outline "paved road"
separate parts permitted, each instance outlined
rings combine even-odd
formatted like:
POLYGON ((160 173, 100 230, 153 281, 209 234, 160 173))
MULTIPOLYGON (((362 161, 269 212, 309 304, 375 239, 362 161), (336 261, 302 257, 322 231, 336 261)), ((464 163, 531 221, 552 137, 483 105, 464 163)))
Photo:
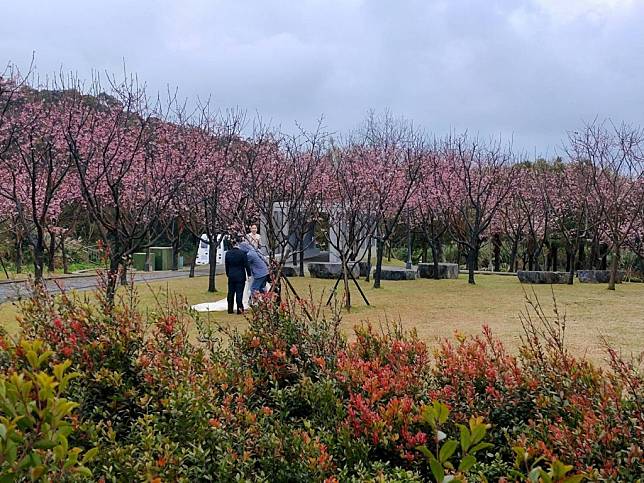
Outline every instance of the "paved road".
MULTIPOLYGON (((92 275, 85 275, 81 276, 74 276, 45 281, 46 285, 50 293, 56 293, 61 291, 61 289, 82 291, 96 288, 96 277, 92 275)), ((30 296, 30 289, 28 284, 22 280, 18 282, 6 283, 0 284, 0 303, 30 296)), ((187 278, 189 274, 187 270, 179 271, 137 272, 134 276, 135 283, 185 277, 187 278)), ((208 267, 197 267, 195 276, 198 277, 208 276, 208 267)), ((220 266, 216 271, 220 274, 220 266)))

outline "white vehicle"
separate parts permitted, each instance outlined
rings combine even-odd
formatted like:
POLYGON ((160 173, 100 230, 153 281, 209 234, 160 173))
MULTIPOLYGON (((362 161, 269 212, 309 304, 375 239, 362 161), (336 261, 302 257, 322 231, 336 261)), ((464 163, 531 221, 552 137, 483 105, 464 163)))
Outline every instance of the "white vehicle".
MULTIPOLYGON (((210 246, 208 242, 208 238, 206 234, 202 234, 200 238, 199 248, 198 248, 196 261, 194 262, 198 265, 209 265, 209 256, 210 246)), ((220 265, 224 263, 224 257, 225 255, 223 238, 222 236, 217 252, 216 264, 220 265)), ((219 239, 220 235, 215 235, 215 239, 219 239)))

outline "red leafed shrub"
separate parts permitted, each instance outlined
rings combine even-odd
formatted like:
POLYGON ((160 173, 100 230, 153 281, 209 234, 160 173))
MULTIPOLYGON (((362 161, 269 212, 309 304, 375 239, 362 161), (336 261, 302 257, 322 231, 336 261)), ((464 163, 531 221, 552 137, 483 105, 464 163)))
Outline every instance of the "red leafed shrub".
POLYGON ((64 292, 56 298, 36 286, 37 295, 21 303, 19 321, 23 336, 30 338, 39 338, 48 342, 58 360, 69 359, 75 363, 89 369, 98 368, 106 364, 106 359, 117 358, 126 353, 131 354, 136 351, 142 342, 143 326, 139 312, 127 304, 122 304, 107 313, 104 307, 64 292))
POLYGON ((456 336, 456 342, 443 341, 435 353, 430 396, 449 404, 455 421, 464 421, 472 415, 481 415, 492 424, 491 437, 499 449, 509 439, 511 443, 550 460, 559 459, 600 478, 630 478, 642 473, 641 445, 644 435, 642 377, 637 368, 621 359, 610 349, 610 370, 599 369, 588 361, 575 358, 566 349, 564 342, 565 320, 556 313, 554 318, 546 317, 538 304, 534 306, 539 320, 523 319, 525 336, 517 357, 510 355, 499 340, 485 326, 482 335, 473 337, 456 336))
POLYGON ((418 456, 415 447, 426 443, 428 435, 420 429, 421 407, 425 398, 427 378, 430 360, 426 344, 418 339, 414 333, 406 334, 398 327, 377 334, 371 324, 355 327, 356 340, 338 355, 335 376, 348 395, 346 424, 356 436, 364 437, 380 450, 392 452, 399 457, 410 460, 418 456))
POLYGON ((497 408, 522 403, 522 390, 526 384, 525 377, 518 360, 507 352, 501 341, 493 336, 489 327, 484 325, 482 335, 471 337, 465 337, 456 333, 455 341, 443 340, 435 353, 435 362, 432 368, 433 383, 429 393, 432 398, 443 401, 453 408, 452 414, 458 421, 467 421, 475 408, 477 414, 488 417, 497 408))

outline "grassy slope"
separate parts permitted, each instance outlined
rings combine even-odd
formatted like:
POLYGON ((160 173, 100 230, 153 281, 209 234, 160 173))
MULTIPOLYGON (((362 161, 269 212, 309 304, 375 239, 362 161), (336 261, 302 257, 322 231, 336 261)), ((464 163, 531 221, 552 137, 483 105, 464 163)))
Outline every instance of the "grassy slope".
MULTIPOLYGON (((351 294, 355 309, 344 315, 344 324, 348 334, 355 323, 368 319, 375 323, 386 320, 400 320, 408 327, 416 327, 420 336, 430 342, 439 337, 449 337, 456 330, 466 333, 478 333, 483 323, 490 325, 494 332, 511 345, 516 345, 521 332, 519 313, 525 309, 525 293, 532 294, 533 287, 548 314, 553 305, 550 286, 527 286, 519 284, 516 278, 488 275, 477 277, 477 285, 469 286, 462 274, 459 280, 420 280, 408 282, 383 282, 383 288, 377 291, 364 281, 360 282, 372 305, 366 308, 355 287, 351 294)), ((622 349, 625 353, 642 351, 644 347, 644 284, 622 284, 613 292, 608 291, 604 285, 575 284, 574 286, 553 286, 559 309, 567 314, 567 335, 570 346, 577 353, 587 352, 592 359, 601 359, 600 334, 606 335, 611 344, 622 349)), ((220 294, 210 294, 206 291, 207 283, 206 278, 182 279, 160 282, 138 287, 142 304, 151 308, 155 303, 153 293, 169 289, 185 295, 191 304, 217 300, 225 296, 225 277, 220 275, 217 279, 220 294)), ((301 295, 307 294, 310 288, 316 300, 331 289, 332 281, 296 278, 291 280, 301 295)), ((16 331, 16 306, 8 303, 0 306, 0 321, 11 333, 16 331)), ((218 321, 240 326, 245 324, 243 317, 219 313, 205 316, 218 321)))

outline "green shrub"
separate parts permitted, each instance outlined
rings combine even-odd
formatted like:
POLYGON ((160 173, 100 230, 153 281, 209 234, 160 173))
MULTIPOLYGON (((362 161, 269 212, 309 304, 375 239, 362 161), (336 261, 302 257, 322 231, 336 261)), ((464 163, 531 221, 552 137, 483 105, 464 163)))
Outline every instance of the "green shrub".
POLYGON ((15 479, 37 476, 47 480, 92 478, 108 481, 448 481, 456 479, 553 481, 608 480, 636 481, 642 477, 642 377, 637 369, 610 350, 611 366, 603 371, 568 354, 553 321, 526 322, 526 338, 518 355, 511 355, 486 327, 481 336, 443 341, 433 354, 416 335, 391 324, 379 331, 367 323, 355 328, 355 339, 348 343, 341 333, 338 314, 327 316, 312 303, 265 300, 248 314, 248 329, 241 331, 206 326, 180 297, 160 293, 158 307, 143 314, 138 310, 136 292, 129 292, 114 307, 64 295, 53 298, 42 292, 22 305, 20 320, 24 342, 17 344, 0 334, 0 367, 2 371, 2 470, 15 479), (19 394, 30 383, 29 423, 12 409, 10 394, 19 394), (190 339, 190 327, 200 327, 198 343, 190 339), (43 407, 60 407, 55 414, 42 412, 43 407))
POLYGON ((72 362, 67 360, 48 367, 52 354, 41 341, 23 341, 13 350, 19 366, 0 375, 0 472, 3 481, 30 479, 34 481, 46 480, 60 481, 64 479, 82 480, 91 477, 91 471, 86 466, 98 451, 96 447, 84 452, 78 447, 70 447, 68 439, 74 430, 76 416, 74 412, 78 404, 63 397, 71 382, 79 374, 67 372, 72 362))

